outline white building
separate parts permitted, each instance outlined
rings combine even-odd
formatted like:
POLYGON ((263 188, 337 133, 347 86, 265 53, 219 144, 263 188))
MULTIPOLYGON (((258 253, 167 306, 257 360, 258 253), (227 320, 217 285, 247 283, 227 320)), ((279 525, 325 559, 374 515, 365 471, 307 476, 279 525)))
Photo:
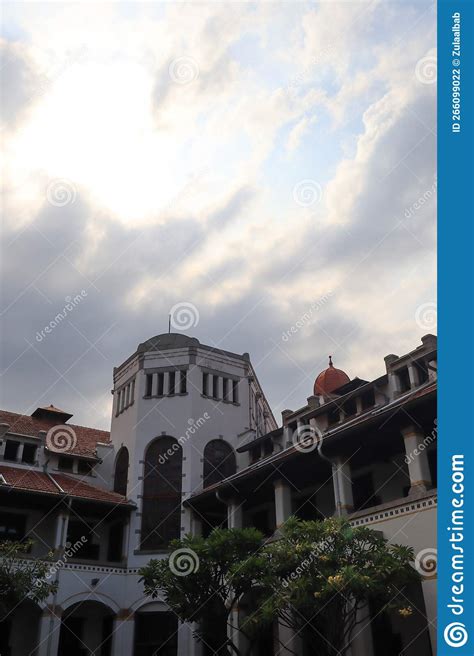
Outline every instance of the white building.
MULTIPOLYGON (((123 364, 114 369, 114 400, 111 433, 70 424, 71 415, 53 407, 39 408, 30 416, 0 412, 0 539, 34 538, 32 557, 44 557, 53 549, 51 576, 58 581, 58 592, 40 607, 26 600, 1 624, 0 651, 1 656, 150 656, 200 656, 204 650, 192 637, 193 627, 179 624, 164 602, 145 598, 137 570, 153 557, 165 556, 169 540, 189 532, 209 532, 213 527, 254 525, 271 535, 292 513, 308 519, 346 513, 354 524, 371 524, 396 542, 413 545, 416 553, 435 548, 436 469, 435 454, 436 337, 426 336, 419 347, 405 356, 386 356, 386 372, 373 382, 351 379, 331 364, 316 380, 314 392, 304 407, 283 413, 282 427, 278 427, 248 357, 202 345, 197 339, 177 334, 164 334, 144 342, 123 364), (323 437, 323 449, 302 453, 297 440, 309 431, 323 437)), ((383 617, 368 624, 353 643, 353 656, 383 653, 428 656, 435 651, 435 576, 428 570, 420 589, 412 591, 416 615, 401 626, 394 617, 383 617)), ((305 653, 303 641, 276 628, 272 635, 262 637, 258 655, 305 653)))

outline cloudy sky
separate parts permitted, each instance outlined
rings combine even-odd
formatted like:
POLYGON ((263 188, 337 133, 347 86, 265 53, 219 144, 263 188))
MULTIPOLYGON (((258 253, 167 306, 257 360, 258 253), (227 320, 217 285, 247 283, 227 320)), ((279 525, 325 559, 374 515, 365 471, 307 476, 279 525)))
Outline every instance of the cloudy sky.
POLYGON ((248 350, 277 418, 282 409, 300 407, 311 392, 315 375, 326 366, 328 353, 351 376, 374 377, 384 372, 383 356, 413 349, 424 333, 435 332, 436 145, 435 122, 435 11, 433 2, 330 2, 314 3, 92 3, 5 3, 2 28, 2 351, 2 408, 25 413, 50 402, 75 414, 73 422, 106 428, 110 425, 112 370, 134 351, 138 343, 166 330, 171 309, 174 324, 203 342, 240 353, 248 350))

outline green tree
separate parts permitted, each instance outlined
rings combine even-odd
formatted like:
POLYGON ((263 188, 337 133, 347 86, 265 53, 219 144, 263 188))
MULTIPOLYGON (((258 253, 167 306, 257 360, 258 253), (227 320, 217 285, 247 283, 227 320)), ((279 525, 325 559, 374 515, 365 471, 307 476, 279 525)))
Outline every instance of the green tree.
POLYGON ((25 599, 30 599, 36 602, 40 602, 46 599, 48 595, 56 590, 56 583, 50 580, 50 566, 47 562, 25 558, 32 545, 32 541, 19 542, 3 541, 0 544, 0 622, 4 619, 25 599))
MULTIPOLYGON (((264 536, 254 528, 240 529, 214 529, 207 538, 189 535, 180 540, 173 541, 170 546, 172 551, 167 559, 152 559, 140 572, 146 593, 154 597, 162 594, 170 608, 185 622, 198 622, 201 626, 197 638, 202 639, 214 654, 224 655, 241 653, 228 634, 228 629, 232 623, 232 612, 244 596, 251 593, 256 581, 262 580, 267 563, 261 551, 264 536)), ((240 626, 250 646, 255 636, 250 633, 257 627, 252 623, 245 632, 240 626)))
POLYGON ((249 621, 257 625, 276 617, 304 637, 310 653, 319 656, 343 655, 347 653, 356 628, 361 620, 359 612, 373 602, 379 610, 397 608, 402 617, 411 614, 412 610, 401 592, 406 585, 420 580, 420 576, 412 566, 414 555, 411 547, 389 544, 380 532, 366 527, 353 527, 346 519, 332 518, 320 522, 291 519, 282 527, 280 539, 264 547, 264 553, 268 561, 263 585, 274 593, 268 594, 249 621))

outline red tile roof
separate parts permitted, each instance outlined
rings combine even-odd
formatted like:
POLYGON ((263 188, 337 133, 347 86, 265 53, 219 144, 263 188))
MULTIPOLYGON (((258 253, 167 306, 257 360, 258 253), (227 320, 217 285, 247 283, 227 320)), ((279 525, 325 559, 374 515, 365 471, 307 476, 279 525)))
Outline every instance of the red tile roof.
POLYGON ((55 426, 60 425, 66 425, 72 430, 75 437, 74 443, 70 449, 63 452, 91 457, 96 457, 97 442, 110 443, 110 432, 88 427, 75 425, 69 423, 63 424, 53 417, 51 419, 44 417, 35 417, 2 410, 0 410, 0 423, 5 423, 9 424, 8 432, 37 437, 39 436, 39 431, 47 431, 55 426))
POLYGON ((44 472, 32 469, 0 465, 0 474, 5 479, 5 483, 0 483, 0 489, 10 487, 16 490, 54 495, 60 497, 63 493, 70 497, 75 498, 87 499, 122 505, 129 503, 124 496, 95 486, 80 479, 64 474, 52 473, 48 475, 44 472))

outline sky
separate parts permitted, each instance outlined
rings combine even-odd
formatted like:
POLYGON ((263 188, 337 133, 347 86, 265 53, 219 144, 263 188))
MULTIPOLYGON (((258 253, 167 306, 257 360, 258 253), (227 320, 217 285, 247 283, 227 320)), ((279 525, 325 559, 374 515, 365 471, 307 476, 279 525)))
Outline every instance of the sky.
POLYGON ((173 330, 197 337, 204 343, 238 353, 248 352, 278 421, 282 410, 305 405, 317 374, 327 366, 328 354, 349 376, 371 379, 384 373, 384 355, 403 354, 418 346, 422 335, 436 332, 436 19, 434 2, 385 1, 300 3, 4 2, 1 37, 2 230, 1 407, 25 414, 50 403, 74 414, 73 422, 107 429, 110 425, 112 371, 145 340, 167 330, 170 313, 173 330))

